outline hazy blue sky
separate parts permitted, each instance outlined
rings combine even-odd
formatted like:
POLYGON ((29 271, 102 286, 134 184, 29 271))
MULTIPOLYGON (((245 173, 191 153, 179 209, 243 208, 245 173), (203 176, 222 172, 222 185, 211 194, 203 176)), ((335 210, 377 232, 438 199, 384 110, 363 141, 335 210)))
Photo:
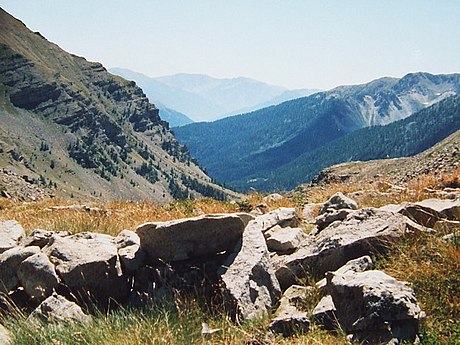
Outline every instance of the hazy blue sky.
POLYGON ((182 72, 207 74, 218 77, 244 76, 292 88, 308 87, 325 89, 344 84, 363 83, 382 76, 402 76, 407 73, 420 70, 435 73, 460 72, 460 0, 338 0, 334 1, 282 0, 130 0, 0 0, 0 6, 24 22, 32 30, 37 31, 66 50, 94 61, 100 61, 107 67, 124 67, 152 76, 158 76, 182 72))

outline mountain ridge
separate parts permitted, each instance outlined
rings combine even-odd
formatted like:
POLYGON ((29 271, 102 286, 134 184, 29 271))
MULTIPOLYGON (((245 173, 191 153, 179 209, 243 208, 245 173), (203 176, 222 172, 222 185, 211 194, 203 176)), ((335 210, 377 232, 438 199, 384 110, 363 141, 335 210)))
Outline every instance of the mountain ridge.
POLYGON ((460 91, 460 74, 440 75, 432 75, 428 73, 411 73, 401 78, 381 78, 365 84, 340 87, 249 113, 230 117, 210 123, 194 123, 173 130, 180 142, 186 145, 198 160, 216 180, 232 185, 232 181, 248 179, 261 171, 273 171, 303 154, 316 149, 351 132, 370 125, 384 125, 406 117, 460 91))
MULTIPOLYGON (((286 190, 293 189, 298 185, 309 181, 324 168, 346 162, 366 161, 389 158, 411 157, 434 147, 450 135, 460 130, 460 96, 456 95, 443 100, 408 117, 384 126, 375 126, 362 128, 328 143, 323 146, 304 154, 272 171, 259 171, 251 177, 254 181, 250 186, 263 190, 278 189, 286 190)), ((244 180, 233 184, 242 188, 248 183, 244 180)))
POLYGON ((178 143, 169 129, 167 122, 161 120, 156 107, 150 103, 141 89, 133 82, 111 74, 100 64, 66 52, 57 45, 46 40, 41 34, 32 32, 23 24, 0 8, 0 119, 0 164, 21 175, 27 175, 31 181, 51 189, 59 195, 112 199, 153 200, 166 203, 174 198, 196 197, 202 195, 224 197, 227 191, 212 183, 210 178, 196 165, 186 148, 178 143))

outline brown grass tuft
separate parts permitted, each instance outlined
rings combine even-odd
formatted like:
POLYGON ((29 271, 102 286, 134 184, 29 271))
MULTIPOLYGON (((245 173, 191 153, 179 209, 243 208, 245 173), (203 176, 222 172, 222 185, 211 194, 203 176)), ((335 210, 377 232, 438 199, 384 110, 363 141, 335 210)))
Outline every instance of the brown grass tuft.
MULTIPOLYGON (((427 316, 423 326, 422 333, 426 340, 432 338, 446 343, 453 339, 460 340, 460 254, 458 243, 446 243, 437 235, 425 234, 420 237, 408 239, 394 247, 387 258, 382 258, 378 265, 384 271, 397 279, 410 282, 414 288, 416 296, 427 316)), ((460 228, 450 230, 459 233, 460 228)))
POLYGON ((392 182, 384 179, 380 179, 372 183, 358 183, 354 182, 332 183, 325 185, 309 187, 305 187, 293 193, 293 199, 297 205, 302 205, 308 203, 321 203, 337 192, 341 192, 352 196, 358 203, 360 207, 379 207, 390 204, 398 204, 404 202, 415 202, 434 197, 430 191, 441 190, 445 188, 460 188, 460 167, 448 172, 444 172, 422 175, 408 183, 407 186, 395 186, 392 182))
MULTIPOLYGON (((54 231, 69 231, 73 233, 88 231, 116 235, 124 229, 135 229, 138 225, 146 222, 163 221, 216 213, 231 213, 245 211, 239 205, 228 202, 223 202, 208 198, 194 200, 174 201, 166 205, 161 205, 149 202, 133 202, 123 201, 104 203, 89 203, 83 204, 89 207, 101 209, 101 212, 87 212, 83 210, 73 210, 69 209, 59 210, 48 210, 54 206, 69 206, 75 203, 61 199, 49 199, 41 201, 24 203, 17 203, 7 199, 0 199, 0 221, 13 219, 17 221, 29 232, 38 228, 54 231)), ((249 197, 247 202, 251 210, 262 202, 262 196, 257 194, 249 197)), ((268 203, 269 210, 284 206, 291 206, 292 204, 287 198, 280 201, 268 203)))

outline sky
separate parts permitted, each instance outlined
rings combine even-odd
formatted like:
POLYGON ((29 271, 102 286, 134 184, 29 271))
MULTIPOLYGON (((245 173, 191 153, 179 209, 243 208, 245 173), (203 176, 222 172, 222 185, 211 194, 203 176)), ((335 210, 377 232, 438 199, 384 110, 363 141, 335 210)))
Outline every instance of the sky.
POLYGON ((383 76, 401 77, 410 72, 423 71, 437 74, 460 72, 460 1, 456 0, 264 0, 75 0, 0 0, 0 7, 24 22, 32 31, 38 31, 48 39, 70 52, 104 64, 107 68, 122 67, 154 77, 179 73, 197 73, 229 78, 242 76, 289 88, 306 88, 327 89, 340 85, 364 83, 383 76))

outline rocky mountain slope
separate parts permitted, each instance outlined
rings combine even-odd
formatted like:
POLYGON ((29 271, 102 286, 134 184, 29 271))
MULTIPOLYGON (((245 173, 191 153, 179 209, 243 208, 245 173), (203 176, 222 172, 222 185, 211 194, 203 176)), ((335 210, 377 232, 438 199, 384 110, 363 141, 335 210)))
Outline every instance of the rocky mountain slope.
POLYGON ((167 107, 185 114, 196 121, 212 121, 233 114, 239 114, 282 102, 288 100, 309 95, 317 91, 308 89, 291 90, 278 86, 271 85, 248 78, 215 78, 205 75, 184 73, 162 77, 154 78, 123 68, 111 68, 110 72, 121 76, 129 80, 133 80, 140 85, 150 99, 156 103, 162 103, 167 107))
POLYGON ((146 199, 166 202, 174 198, 204 195, 223 197, 223 189, 211 183, 210 179, 195 163, 185 147, 178 143, 168 128, 168 124, 160 119, 157 108, 149 102, 142 90, 134 83, 108 73, 102 65, 68 53, 48 41, 38 33, 31 32, 24 24, 0 9, 0 163, 2 167, 21 175, 27 175, 30 180, 53 191, 56 195, 101 197, 107 199, 146 199))
MULTIPOLYGON (((311 153, 330 142, 364 127, 384 125, 409 116, 413 113, 458 93, 460 89, 460 74, 434 75, 426 73, 411 73, 400 79, 392 78, 383 78, 363 85, 345 86, 299 99, 294 100, 247 114, 232 117, 209 123, 196 123, 174 129, 178 141, 187 145, 191 152, 213 177, 219 181, 244 189, 254 186, 253 182, 265 182, 263 189, 285 188, 288 184, 282 181, 276 185, 264 180, 269 175, 273 176, 277 170, 288 166, 300 175, 305 165, 299 167, 294 163, 302 156, 311 153)), ((297 180, 288 186, 293 187, 302 180, 297 180)))

